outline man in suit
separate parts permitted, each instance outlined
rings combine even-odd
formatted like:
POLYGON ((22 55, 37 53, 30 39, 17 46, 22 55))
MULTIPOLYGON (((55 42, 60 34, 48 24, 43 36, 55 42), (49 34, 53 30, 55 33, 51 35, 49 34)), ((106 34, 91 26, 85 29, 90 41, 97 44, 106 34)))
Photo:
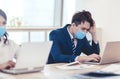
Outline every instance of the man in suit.
POLYGON ((53 41, 53 43, 48 60, 48 64, 53 63, 63 63, 77 61, 81 62, 94 61, 98 61, 96 62, 100 61, 100 56, 98 55, 100 51, 99 46, 98 40, 96 34, 96 28, 94 20, 92 18, 91 12, 83 10, 85 11, 75 13, 73 17, 72 16, 72 20, 71 24, 69 24, 65 25, 65 27, 55 30, 52 31, 49 36, 51 41, 53 41), (92 45, 90 45, 86 37, 86 33, 89 32, 92 36, 92 45), (82 52, 87 55, 85 56, 80 56, 81 52, 82 52))

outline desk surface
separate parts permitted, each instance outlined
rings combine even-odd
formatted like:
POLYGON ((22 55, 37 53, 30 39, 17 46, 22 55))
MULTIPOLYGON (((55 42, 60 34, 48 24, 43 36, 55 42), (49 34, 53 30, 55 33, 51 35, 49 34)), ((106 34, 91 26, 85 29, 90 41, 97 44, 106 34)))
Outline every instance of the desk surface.
POLYGON ((0 79, 56 79, 61 77, 75 75, 73 74, 78 74, 79 73, 80 74, 92 71, 96 71, 94 70, 100 69, 107 66, 108 65, 100 65, 94 66, 90 68, 85 69, 73 70, 64 70, 56 68, 56 66, 61 65, 63 65, 63 63, 59 64, 54 64, 46 65, 43 71, 39 72, 26 74, 14 75, 0 73, 0 79))

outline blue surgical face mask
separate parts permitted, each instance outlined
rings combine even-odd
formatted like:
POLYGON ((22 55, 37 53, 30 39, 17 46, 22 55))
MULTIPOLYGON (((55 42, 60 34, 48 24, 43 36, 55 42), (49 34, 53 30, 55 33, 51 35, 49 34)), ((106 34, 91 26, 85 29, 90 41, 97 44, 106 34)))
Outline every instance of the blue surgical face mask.
POLYGON ((75 33, 74 37, 75 35, 75 38, 79 39, 83 39, 86 35, 86 33, 80 30, 79 30, 75 33))
POLYGON ((0 37, 4 36, 5 32, 6 32, 6 28, 3 26, 4 27, 0 26, 0 37))

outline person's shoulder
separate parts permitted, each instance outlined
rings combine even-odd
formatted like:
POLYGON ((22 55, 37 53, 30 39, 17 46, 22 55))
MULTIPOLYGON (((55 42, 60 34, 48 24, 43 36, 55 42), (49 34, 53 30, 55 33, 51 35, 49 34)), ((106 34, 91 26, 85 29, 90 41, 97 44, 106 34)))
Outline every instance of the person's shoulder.
POLYGON ((8 42, 11 43, 15 43, 13 40, 9 39, 8 38, 8 42))
POLYGON ((52 34, 57 34, 61 33, 63 28, 60 28, 58 29, 53 30, 49 33, 52 34))
POLYGON ((60 40, 64 34, 63 35, 63 31, 64 27, 57 29, 50 32, 49 37, 50 40, 60 40))
POLYGON ((11 45, 19 46, 16 42, 10 39, 8 39, 8 44, 11 45))
POLYGON ((51 31, 50 34, 60 34, 64 32, 65 31, 67 31, 67 27, 71 25, 70 24, 66 24, 65 26, 51 31))

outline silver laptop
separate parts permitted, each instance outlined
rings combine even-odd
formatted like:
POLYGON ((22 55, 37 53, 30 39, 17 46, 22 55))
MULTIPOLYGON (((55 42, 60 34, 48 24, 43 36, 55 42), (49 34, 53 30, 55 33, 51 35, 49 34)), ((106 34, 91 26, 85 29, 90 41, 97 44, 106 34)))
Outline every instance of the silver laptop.
POLYGON ((13 74, 19 74, 33 72, 39 71, 43 70, 45 65, 47 62, 48 57, 52 44, 52 42, 34 42, 30 43, 31 42, 27 43, 24 43, 22 44, 20 49, 18 53, 18 56, 15 67, 11 69, 4 69, 0 71, 8 73, 13 74))
POLYGON ((108 64, 120 62, 120 41, 114 41, 112 42, 107 42, 104 52, 102 54, 101 59, 99 63, 95 62, 86 62, 84 63, 91 64, 108 64))

